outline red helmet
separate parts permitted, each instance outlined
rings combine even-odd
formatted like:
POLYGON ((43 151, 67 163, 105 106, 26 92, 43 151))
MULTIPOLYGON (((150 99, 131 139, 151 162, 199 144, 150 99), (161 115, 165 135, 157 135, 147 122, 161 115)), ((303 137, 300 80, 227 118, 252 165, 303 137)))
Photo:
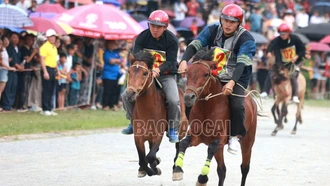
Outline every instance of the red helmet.
POLYGON ((221 18, 222 18, 233 21, 239 22, 241 23, 243 19, 244 13, 243 9, 239 6, 235 4, 229 4, 224 7, 221 13, 221 18))
POLYGON ((279 34, 284 33, 291 33, 292 31, 289 25, 285 23, 282 23, 278 28, 278 33, 281 33, 279 34))
POLYGON ((157 10, 153 11, 150 15, 148 19, 148 23, 154 25, 163 26, 167 27, 169 23, 169 18, 167 13, 162 10, 157 10))

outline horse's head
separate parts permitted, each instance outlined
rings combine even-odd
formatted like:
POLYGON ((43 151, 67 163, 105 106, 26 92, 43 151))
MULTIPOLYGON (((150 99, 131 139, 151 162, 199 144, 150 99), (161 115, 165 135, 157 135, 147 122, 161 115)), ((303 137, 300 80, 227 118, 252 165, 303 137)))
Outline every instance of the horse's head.
POLYGON ((137 53, 133 56, 131 56, 131 60, 132 62, 130 67, 128 70, 128 75, 129 75, 127 87, 126 91, 127 95, 127 98, 131 100, 131 101, 135 101, 137 97, 147 90, 151 85, 152 83, 152 70, 154 59, 152 55, 148 52, 144 52, 142 51, 137 53))
POLYGON ((212 70, 216 69, 217 65, 216 62, 213 61, 213 57, 214 49, 208 51, 206 50, 202 50, 196 53, 196 54, 193 59, 193 63, 188 67, 187 76, 188 76, 187 83, 187 87, 184 96, 184 101, 186 106, 191 107, 196 101, 199 97, 208 95, 210 92, 210 84, 211 84, 210 80, 215 80, 215 78, 212 74, 212 70))
POLYGON ((287 81, 289 78, 289 73, 288 69, 284 66, 284 64, 279 63, 275 63, 272 68, 272 80, 274 85, 278 85, 285 81, 287 81))

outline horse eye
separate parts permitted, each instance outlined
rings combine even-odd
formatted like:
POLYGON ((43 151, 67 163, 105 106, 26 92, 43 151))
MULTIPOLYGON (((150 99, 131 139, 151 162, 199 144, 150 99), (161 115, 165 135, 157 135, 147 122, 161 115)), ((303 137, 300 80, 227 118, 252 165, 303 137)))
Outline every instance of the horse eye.
POLYGON ((144 72, 143 75, 146 76, 148 75, 148 72, 144 72))
POLYGON ((211 74, 208 73, 203 75, 205 76, 203 77, 207 77, 211 74))

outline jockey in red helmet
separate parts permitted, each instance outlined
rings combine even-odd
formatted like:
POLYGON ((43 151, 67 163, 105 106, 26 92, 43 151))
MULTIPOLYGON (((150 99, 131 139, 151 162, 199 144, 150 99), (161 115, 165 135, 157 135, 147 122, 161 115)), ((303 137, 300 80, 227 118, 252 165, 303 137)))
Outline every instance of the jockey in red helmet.
MULTIPOLYGON (((296 103, 300 102, 298 98, 298 84, 297 80, 299 73, 299 69, 301 65, 301 62, 304 56, 305 56, 306 50, 305 46, 299 37, 295 35, 291 34, 292 30, 290 26, 286 23, 282 23, 278 28, 278 32, 280 35, 272 40, 268 46, 266 53, 267 53, 267 57, 272 57, 272 53, 274 54, 276 63, 284 63, 287 68, 296 68, 295 72, 291 75, 292 93, 292 102, 296 103)), ((261 94, 263 97, 267 96, 267 90, 271 88, 271 83, 270 78, 271 74, 270 71, 265 83, 265 89, 266 91, 261 94)))
MULTIPOLYGON (((179 68, 179 72, 185 74, 187 67, 187 63, 197 51, 205 47, 211 48, 212 47, 217 47, 217 51, 224 53, 229 56, 219 59, 214 57, 214 61, 218 62, 216 72, 211 74, 218 76, 223 85, 223 94, 229 96, 231 116, 231 128, 229 141, 228 152, 236 154, 239 150, 238 136, 245 136, 246 132, 244 125, 245 113, 244 102, 244 98, 231 95, 234 94, 244 95, 244 89, 240 86, 247 88, 249 82, 252 75, 252 59, 256 52, 256 44, 251 34, 244 28, 241 25, 244 15, 243 9, 237 5, 233 4, 229 4, 223 8, 220 17, 221 26, 217 25, 211 25, 204 29, 188 46, 182 58, 179 68)), ((215 57, 220 55, 214 54, 215 57)))
MULTIPOLYGON (((177 65, 178 43, 176 36, 166 29, 169 23, 169 18, 166 12, 160 10, 156 10, 150 14, 149 19, 148 17, 149 28, 140 33, 135 40, 135 44, 133 50, 134 53, 140 52, 142 50, 151 52, 154 56, 155 60, 153 71, 153 76, 159 80, 163 87, 163 90, 165 94, 167 103, 168 125, 168 136, 170 142, 175 143, 179 141, 177 131, 180 123, 181 117, 180 103, 179 99, 179 95, 177 87, 175 75, 177 72, 177 65)), ((122 95, 124 107, 127 113, 127 119, 133 120, 132 115, 134 103, 130 102, 127 98, 125 91, 122 95)), ((128 125, 130 126, 122 131, 123 134, 132 134, 133 132, 132 125, 128 125)))

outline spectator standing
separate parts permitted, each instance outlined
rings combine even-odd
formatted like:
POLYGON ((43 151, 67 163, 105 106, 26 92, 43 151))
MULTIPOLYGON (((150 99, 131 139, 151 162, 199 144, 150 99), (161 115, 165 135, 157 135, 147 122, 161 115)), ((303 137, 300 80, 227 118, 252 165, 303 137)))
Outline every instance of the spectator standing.
MULTIPOLYGON (((17 108, 18 108, 17 112, 24 112, 28 111, 27 106, 29 88, 31 84, 32 78, 31 80, 32 75, 32 71, 25 71, 21 72, 18 72, 18 91, 17 89, 18 95, 18 104, 17 108)), ((27 34, 24 38, 25 42, 25 45, 21 47, 21 53, 23 64, 25 69, 27 69, 31 70, 32 65, 30 64, 34 63, 34 58, 37 53, 38 53, 38 49, 36 47, 34 50, 33 46, 34 42, 34 38, 35 36, 31 34, 27 34)))
MULTIPOLYGON (((9 111, 12 110, 15 101, 17 88, 18 79, 17 72, 15 71, 9 71, 8 74, 8 80, 4 91, 2 97, 2 102, 3 110, 9 111)), ((9 58, 9 63, 10 67, 14 67, 19 71, 23 71, 24 67, 20 64, 22 63, 21 58, 21 54, 20 50, 18 46, 19 40, 19 36, 18 34, 13 32, 11 35, 11 40, 9 45, 7 48, 7 50, 9 58)))
POLYGON ((77 109, 79 95, 80 89, 80 82, 82 78, 81 69, 82 68, 80 64, 80 63, 77 62, 73 64, 73 67, 68 75, 71 79, 70 87, 69 98, 69 105, 72 106, 76 106, 77 109))
POLYGON ((116 95, 118 91, 118 79, 120 76, 120 66, 122 62, 122 60, 119 52, 118 47, 117 41, 111 40, 106 42, 106 49, 103 55, 104 64, 103 73, 102 80, 103 78, 103 88, 104 86, 103 93, 103 110, 110 110, 108 109, 116 110, 115 104, 116 104, 117 99, 118 99, 116 95))
POLYGON ((323 23, 323 19, 316 10, 312 16, 311 16, 310 20, 310 24, 318 24, 323 23))
POLYGON ((299 28, 303 28, 308 26, 309 24, 309 16, 306 12, 305 9, 302 9, 297 13, 296 18, 296 23, 298 27, 299 28))
MULTIPOLYGON (((15 68, 11 67, 9 67, 9 57, 6 49, 7 45, 8 47, 9 41, 5 42, 4 41, 0 39, 0 99, 1 101, 1 96, 3 91, 4 91, 6 84, 6 83, 8 80, 8 70, 15 70, 15 68)), ((2 109, 0 106, 0 111, 1 113, 2 109)))
POLYGON ((258 7, 250 16, 249 18, 251 26, 250 30, 254 32, 261 33, 262 31, 262 25, 261 27, 262 21, 262 16, 261 11, 258 7))
POLYGON ((186 4, 185 5, 184 0, 180 0, 176 2, 175 1, 174 7, 174 11, 175 17, 174 22, 174 26, 179 26, 180 22, 185 19, 185 14, 186 14, 188 10, 186 4))
POLYGON ((42 114, 46 116, 51 116, 51 115, 55 116, 58 114, 52 111, 53 105, 52 98, 54 95, 56 84, 56 78, 57 58, 58 54, 57 49, 55 45, 56 37, 56 32, 52 29, 48 29, 46 32, 47 41, 41 46, 40 51, 40 58, 42 69, 42 102, 42 107, 43 111, 42 114))
POLYGON ((189 16, 193 16, 193 17, 197 16, 198 10, 200 5, 199 4, 196 0, 190 0, 186 3, 188 10, 187 15, 189 16))
POLYGON ((32 4, 28 1, 30 0, 19 0, 16 4, 16 6, 26 11, 28 10, 28 9, 31 5, 32 4))
POLYGON ((67 80, 67 72, 65 64, 67 60, 67 55, 64 53, 60 53, 59 56, 59 61, 57 71, 58 69, 58 75, 57 77, 58 81, 57 85, 58 95, 58 100, 57 98, 58 104, 58 108, 60 109, 64 109, 65 98, 66 94, 67 83, 66 78, 67 80))

